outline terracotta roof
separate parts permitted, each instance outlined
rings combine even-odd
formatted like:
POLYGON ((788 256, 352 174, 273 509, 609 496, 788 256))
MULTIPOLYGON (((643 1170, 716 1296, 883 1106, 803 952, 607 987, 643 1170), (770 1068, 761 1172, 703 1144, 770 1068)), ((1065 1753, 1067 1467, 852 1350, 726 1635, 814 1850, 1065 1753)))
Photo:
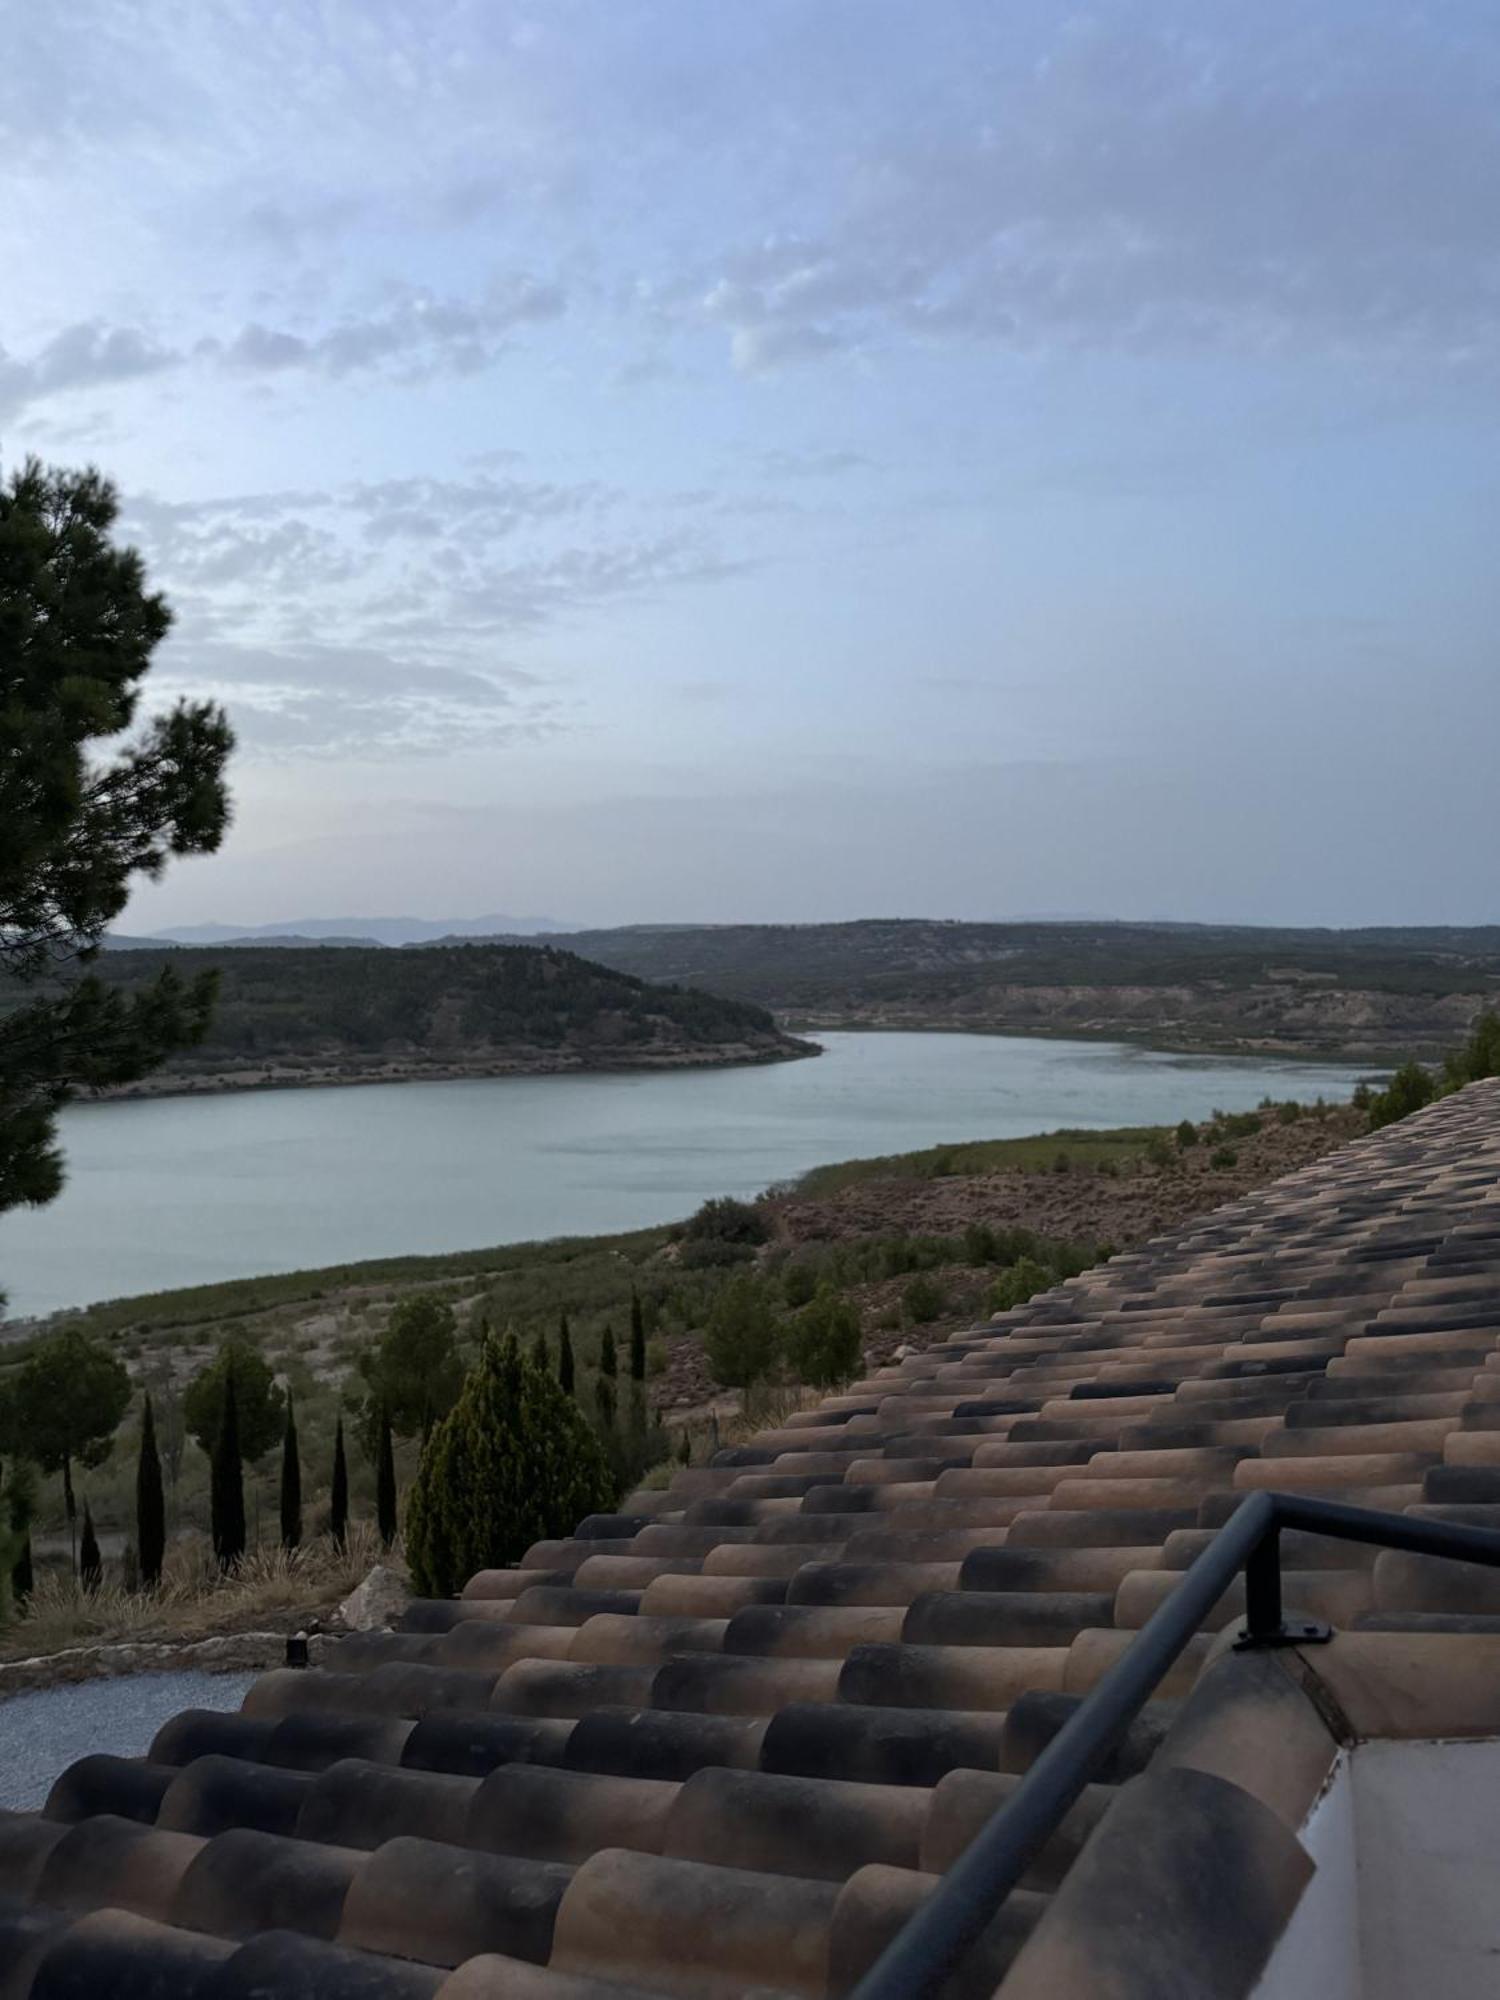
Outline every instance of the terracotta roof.
MULTIPOLYGON (((0 2000, 146 1996, 608 2000, 610 1996, 831 1996, 848 1991, 1247 1491, 1271 1487, 1500 1525, 1500 1083, 1481 1084, 879 1375, 528 1555, 520 1569, 476 1575, 461 1601, 414 1605, 402 1631, 347 1638, 318 1670, 267 1673, 234 1715, 190 1711, 164 1726, 145 1760, 88 1756, 60 1778, 43 1814, 0 1818, 0 2000)), ((1232 1592, 993 1927, 953 1994, 1241 1992, 1311 1869, 1294 1832, 1325 1774, 1336 1729, 1429 1733, 1500 1728, 1500 1574, 1288 1535, 1286 1603, 1342 1629, 1316 1659, 1205 1662, 1240 1609, 1232 1592), (1135 1940, 1142 1965, 1115 1978, 1111 1923, 1135 1940), (1219 1943, 1199 1924, 1212 1885, 1219 1943), (1242 1871, 1226 1908, 1226 1856, 1242 1871)))

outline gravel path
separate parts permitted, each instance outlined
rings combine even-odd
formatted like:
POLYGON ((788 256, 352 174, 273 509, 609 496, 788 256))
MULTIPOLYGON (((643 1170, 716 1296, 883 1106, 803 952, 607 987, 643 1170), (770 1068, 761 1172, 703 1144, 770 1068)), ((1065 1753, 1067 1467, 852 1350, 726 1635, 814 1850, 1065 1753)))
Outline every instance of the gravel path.
POLYGON ((0 1809, 36 1809, 43 1805, 55 1778, 76 1759, 99 1750, 132 1757, 144 1754, 161 1723, 187 1707, 234 1710, 257 1675, 249 1674, 210 1674, 199 1672, 162 1672, 101 1679, 20 1694, 0 1702, 0 1809))

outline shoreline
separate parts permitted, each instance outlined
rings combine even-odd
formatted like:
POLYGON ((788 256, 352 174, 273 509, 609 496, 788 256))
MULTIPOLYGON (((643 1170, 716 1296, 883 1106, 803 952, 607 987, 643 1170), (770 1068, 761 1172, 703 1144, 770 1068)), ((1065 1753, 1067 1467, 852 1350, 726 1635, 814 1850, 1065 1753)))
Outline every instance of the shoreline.
POLYGON ((212 1070, 201 1073, 160 1072, 134 1083, 83 1093, 73 1100, 75 1106, 242 1094, 271 1091, 373 1086, 384 1084, 487 1081, 549 1076, 629 1074, 754 1067, 813 1058, 824 1053, 819 1045, 789 1034, 790 1046, 765 1048, 749 1044, 717 1045, 712 1051, 674 1050, 596 1061, 531 1050, 502 1058, 435 1063, 409 1059, 345 1069, 330 1063, 296 1067, 270 1062, 244 1071, 212 1070))

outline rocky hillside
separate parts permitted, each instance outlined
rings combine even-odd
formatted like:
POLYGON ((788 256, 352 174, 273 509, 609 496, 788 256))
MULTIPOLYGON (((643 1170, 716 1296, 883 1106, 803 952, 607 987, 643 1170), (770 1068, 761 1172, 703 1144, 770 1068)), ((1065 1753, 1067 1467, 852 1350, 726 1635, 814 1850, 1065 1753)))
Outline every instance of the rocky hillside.
POLYGON ((1439 1055, 1500 992, 1500 927, 1431 927, 1339 931, 1099 922, 986 924, 883 920, 842 924, 645 927, 572 934, 566 944, 645 979, 686 980, 770 1007, 800 1028, 932 1028, 1128 1037, 1179 1048, 1331 1055, 1370 1061, 1439 1055))
POLYGON ((113 951, 96 961, 98 976, 126 987, 140 986, 173 961, 195 972, 209 961, 220 969, 220 1002, 206 1042, 128 1093, 135 1095, 300 1084, 474 1077, 603 1069, 693 1067, 773 1061, 816 1053, 814 1046, 791 1037, 759 1006, 677 986, 652 984, 557 949, 485 944, 440 949, 384 950, 265 947, 182 951, 113 951))

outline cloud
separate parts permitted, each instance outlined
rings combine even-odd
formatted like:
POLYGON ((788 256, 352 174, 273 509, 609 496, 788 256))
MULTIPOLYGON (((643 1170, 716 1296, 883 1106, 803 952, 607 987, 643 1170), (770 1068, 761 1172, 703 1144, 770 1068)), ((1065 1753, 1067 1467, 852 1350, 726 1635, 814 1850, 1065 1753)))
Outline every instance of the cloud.
POLYGON ((1500 128, 1489 110, 1500 78, 1500 45, 1493 34, 1444 33, 1433 16, 1343 5, 1236 15, 1220 8, 1163 7, 1149 25, 1139 9, 1104 2, 1090 16, 1061 16, 1028 63, 1024 46, 990 47, 977 35, 970 69, 853 140, 837 174, 803 178, 822 193, 723 253, 689 311, 727 330, 732 364, 750 374, 909 340, 1105 346, 1129 352, 1207 349, 1276 353, 1314 342, 1323 351, 1401 360, 1420 355, 1447 366, 1491 360, 1500 323, 1500 128))
POLYGON ((346 315, 307 332, 250 319, 229 336, 205 335, 182 349, 165 346, 139 327, 88 320, 64 328, 23 361, 0 347, 0 415, 15 413, 45 399, 76 390, 95 389, 198 365, 239 378, 272 378, 295 373, 335 381, 363 373, 381 373, 406 383, 479 373, 494 365, 518 330, 558 319, 568 310, 567 294, 560 284, 519 273, 496 277, 473 302, 413 289, 375 311, 346 315))
POLYGON ((0 414, 10 414, 39 399, 72 390, 92 390, 153 375, 175 366, 180 358, 135 326, 109 327, 95 319, 69 325, 46 342, 26 361, 16 360, 0 346, 0 414))
POLYGON ((389 747, 392 751, 533 738, 564 726, 555 680, 524 669, 505 655, 507 643, 602 606, 722 577, 736 568, 698 528, 649 533, 617 492, 594 481, 545 483, 477 471, 464 479, 406 478, 172 502, 150 494, 127 496, 121 519, 180 615, 164 664, 164 682, 222 695, 251 747, 282 754, 389 747))

